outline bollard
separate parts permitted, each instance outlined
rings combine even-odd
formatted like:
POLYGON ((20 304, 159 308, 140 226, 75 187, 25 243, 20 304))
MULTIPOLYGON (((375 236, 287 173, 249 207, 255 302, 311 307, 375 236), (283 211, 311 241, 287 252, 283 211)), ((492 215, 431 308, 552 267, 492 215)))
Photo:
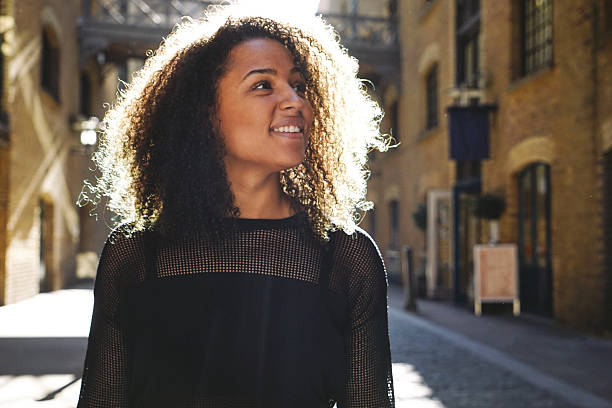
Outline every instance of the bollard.
POLYGON ((414 273, 412 254, 412 248, 408 245, 403 245, 401 253, 401 267, 404 292, 404 309, 416 312, 417 311, 416 298, 416 281, 414 273))

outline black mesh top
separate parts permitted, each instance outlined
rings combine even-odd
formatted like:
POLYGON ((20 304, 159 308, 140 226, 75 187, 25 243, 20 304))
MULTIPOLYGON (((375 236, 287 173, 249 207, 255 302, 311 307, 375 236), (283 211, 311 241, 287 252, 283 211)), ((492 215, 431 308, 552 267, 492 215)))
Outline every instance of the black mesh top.
POLYGON ((95 303, 78 407, 331 407, 393 407, 394 403, 387 321, 386 275, 379 251, 372 239, 362 229, 350 236, 341 231, 332 233, 330 241, 325 245, 311 232, 302 213, 288 218, 276 220, 237 219, 237 226, 222 239, 194 239, 171 243, 156 239, 152 233, 138 233, 128 237, 117 231, 110 235, 101 256, 95 286, 95 303))

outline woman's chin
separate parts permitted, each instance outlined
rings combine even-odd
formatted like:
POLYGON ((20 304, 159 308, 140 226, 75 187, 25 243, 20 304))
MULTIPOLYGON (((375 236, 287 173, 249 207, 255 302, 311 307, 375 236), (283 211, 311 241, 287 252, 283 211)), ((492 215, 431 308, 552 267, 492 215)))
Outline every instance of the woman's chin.
POLYGON ((281 171, 289 170, 298 166, 304 161, 304 156, 300 156, 302 157, 297 158, 294 160, 290 160, 284 161, 281 163, 279 163, 278 169, 281 171))

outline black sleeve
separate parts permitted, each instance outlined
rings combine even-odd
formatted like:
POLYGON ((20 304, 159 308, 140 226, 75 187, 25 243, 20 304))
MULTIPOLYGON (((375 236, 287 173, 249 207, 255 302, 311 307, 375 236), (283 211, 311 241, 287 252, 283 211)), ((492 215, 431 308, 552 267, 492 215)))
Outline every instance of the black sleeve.
POLYGON ((127 355, 124 339, 118 322, 119 288, 120 283, 128 272, 134 269, 134 260, 140 258, 131 240, 115 230, 109 237, 101 254, 94 287, 94 307, 78 405, 79 408, 92 407, 127 407, 127 374, 126 359, 127 355))
POLYGON ((339 408, 394 407, 394 397, 388 329, 387 302, 387 284, 386 273, 380 253, 375 243, 364 231, 358 230, 352 237, 342 233, 336 248, 336 259, 347 275, 350 316, 350 331, 346 339, 345 347, 347 374, 347 381, 345 391, 345 400, 339 404, 339 408))

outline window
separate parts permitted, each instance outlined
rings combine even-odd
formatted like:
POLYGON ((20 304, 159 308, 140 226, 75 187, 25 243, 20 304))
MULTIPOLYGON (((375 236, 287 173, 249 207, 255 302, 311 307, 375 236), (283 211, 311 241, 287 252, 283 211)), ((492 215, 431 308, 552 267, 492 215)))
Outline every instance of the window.
POLYGON ((82 72, 81 75, 80 101, 80 107, 81 113, 84 117, 88 117, 93 116, 91 109, 91 83, 88 76, 86 72, 82 72))
POLYGON ((456 82, 459 87, 475 88, 479 88, 478 81, 480 77, 480 60, 479 56, 480 44, 480 0, 457 0, 457 29, 456 34, 457 50, 456 61, 457 65, 456 82))
POLYGON ((390 223, 390 234, 389 249, 399 249, 399 204, 397 200, 392 200, 389 205, 390 223))
POLYGON ((426 129, 432 129, 438 126, 438 64, 435 64, 428 73, 426 77, 426 129))
POLYGON ((521 18, 522 30, 522 74, 527 75, 552 64, 553 51, 552 44, 553 40, 552 25, 552 0, 522 0, 521 18))
POLYGON ((48 27, 44 27, 42 35, 42 51, 41 82, 42 88, 48 92, 55 100, 59 102, 60 59, 59 42, 54 32, 48 27))
MULTIPOLYGON (((7 103, 5 93, 6 67, 7 61, 2 50, 4 48, 5 38, 5 33, 0 31, 0 141, 9 141, 9 115, 7 109, 7 103)), ((6 5, 4 0, 0 0, 0 15, 4 17, 6 10, 6 5)))
POLYGON ((605 0, 604 5, 604 20, 603 24, 604 26, 604 30, 608 30, 608 31, 612 30, 612 0, 605 0))
POLYGON ((481 176, 481 162, 478 160, 456 160, 456 181, 468 180, 482 177, 481 176))
POLYGON ((4 43, 4 34, 0 32, 0 111, 4 111, 5 110, 4 102, 5 104, 4 97, 4 79, 5 81, 4 75, 5 69, 4 64, 5 60, 4 57, 4 52, 2 52, 2 47, 4 43))
POLYGON ((389 127, 389 133, 393 138, 395 143, 400 141, 399 133, 398 110, 398 101, 396 100, 391 103, 386 113, 389 119, 388 121, 389 127))
MULTIPOLYGON (((606 295, 606 304, 607 310, 612 310, 612 149, 609 149, 603 156, 603 209, 602 213, 603 217, 603 223, 604 271, 607 287, 605 291, 606 295)), ((612 330, 612 314, 608 313, 605 324, 608 329, 612 330)))

